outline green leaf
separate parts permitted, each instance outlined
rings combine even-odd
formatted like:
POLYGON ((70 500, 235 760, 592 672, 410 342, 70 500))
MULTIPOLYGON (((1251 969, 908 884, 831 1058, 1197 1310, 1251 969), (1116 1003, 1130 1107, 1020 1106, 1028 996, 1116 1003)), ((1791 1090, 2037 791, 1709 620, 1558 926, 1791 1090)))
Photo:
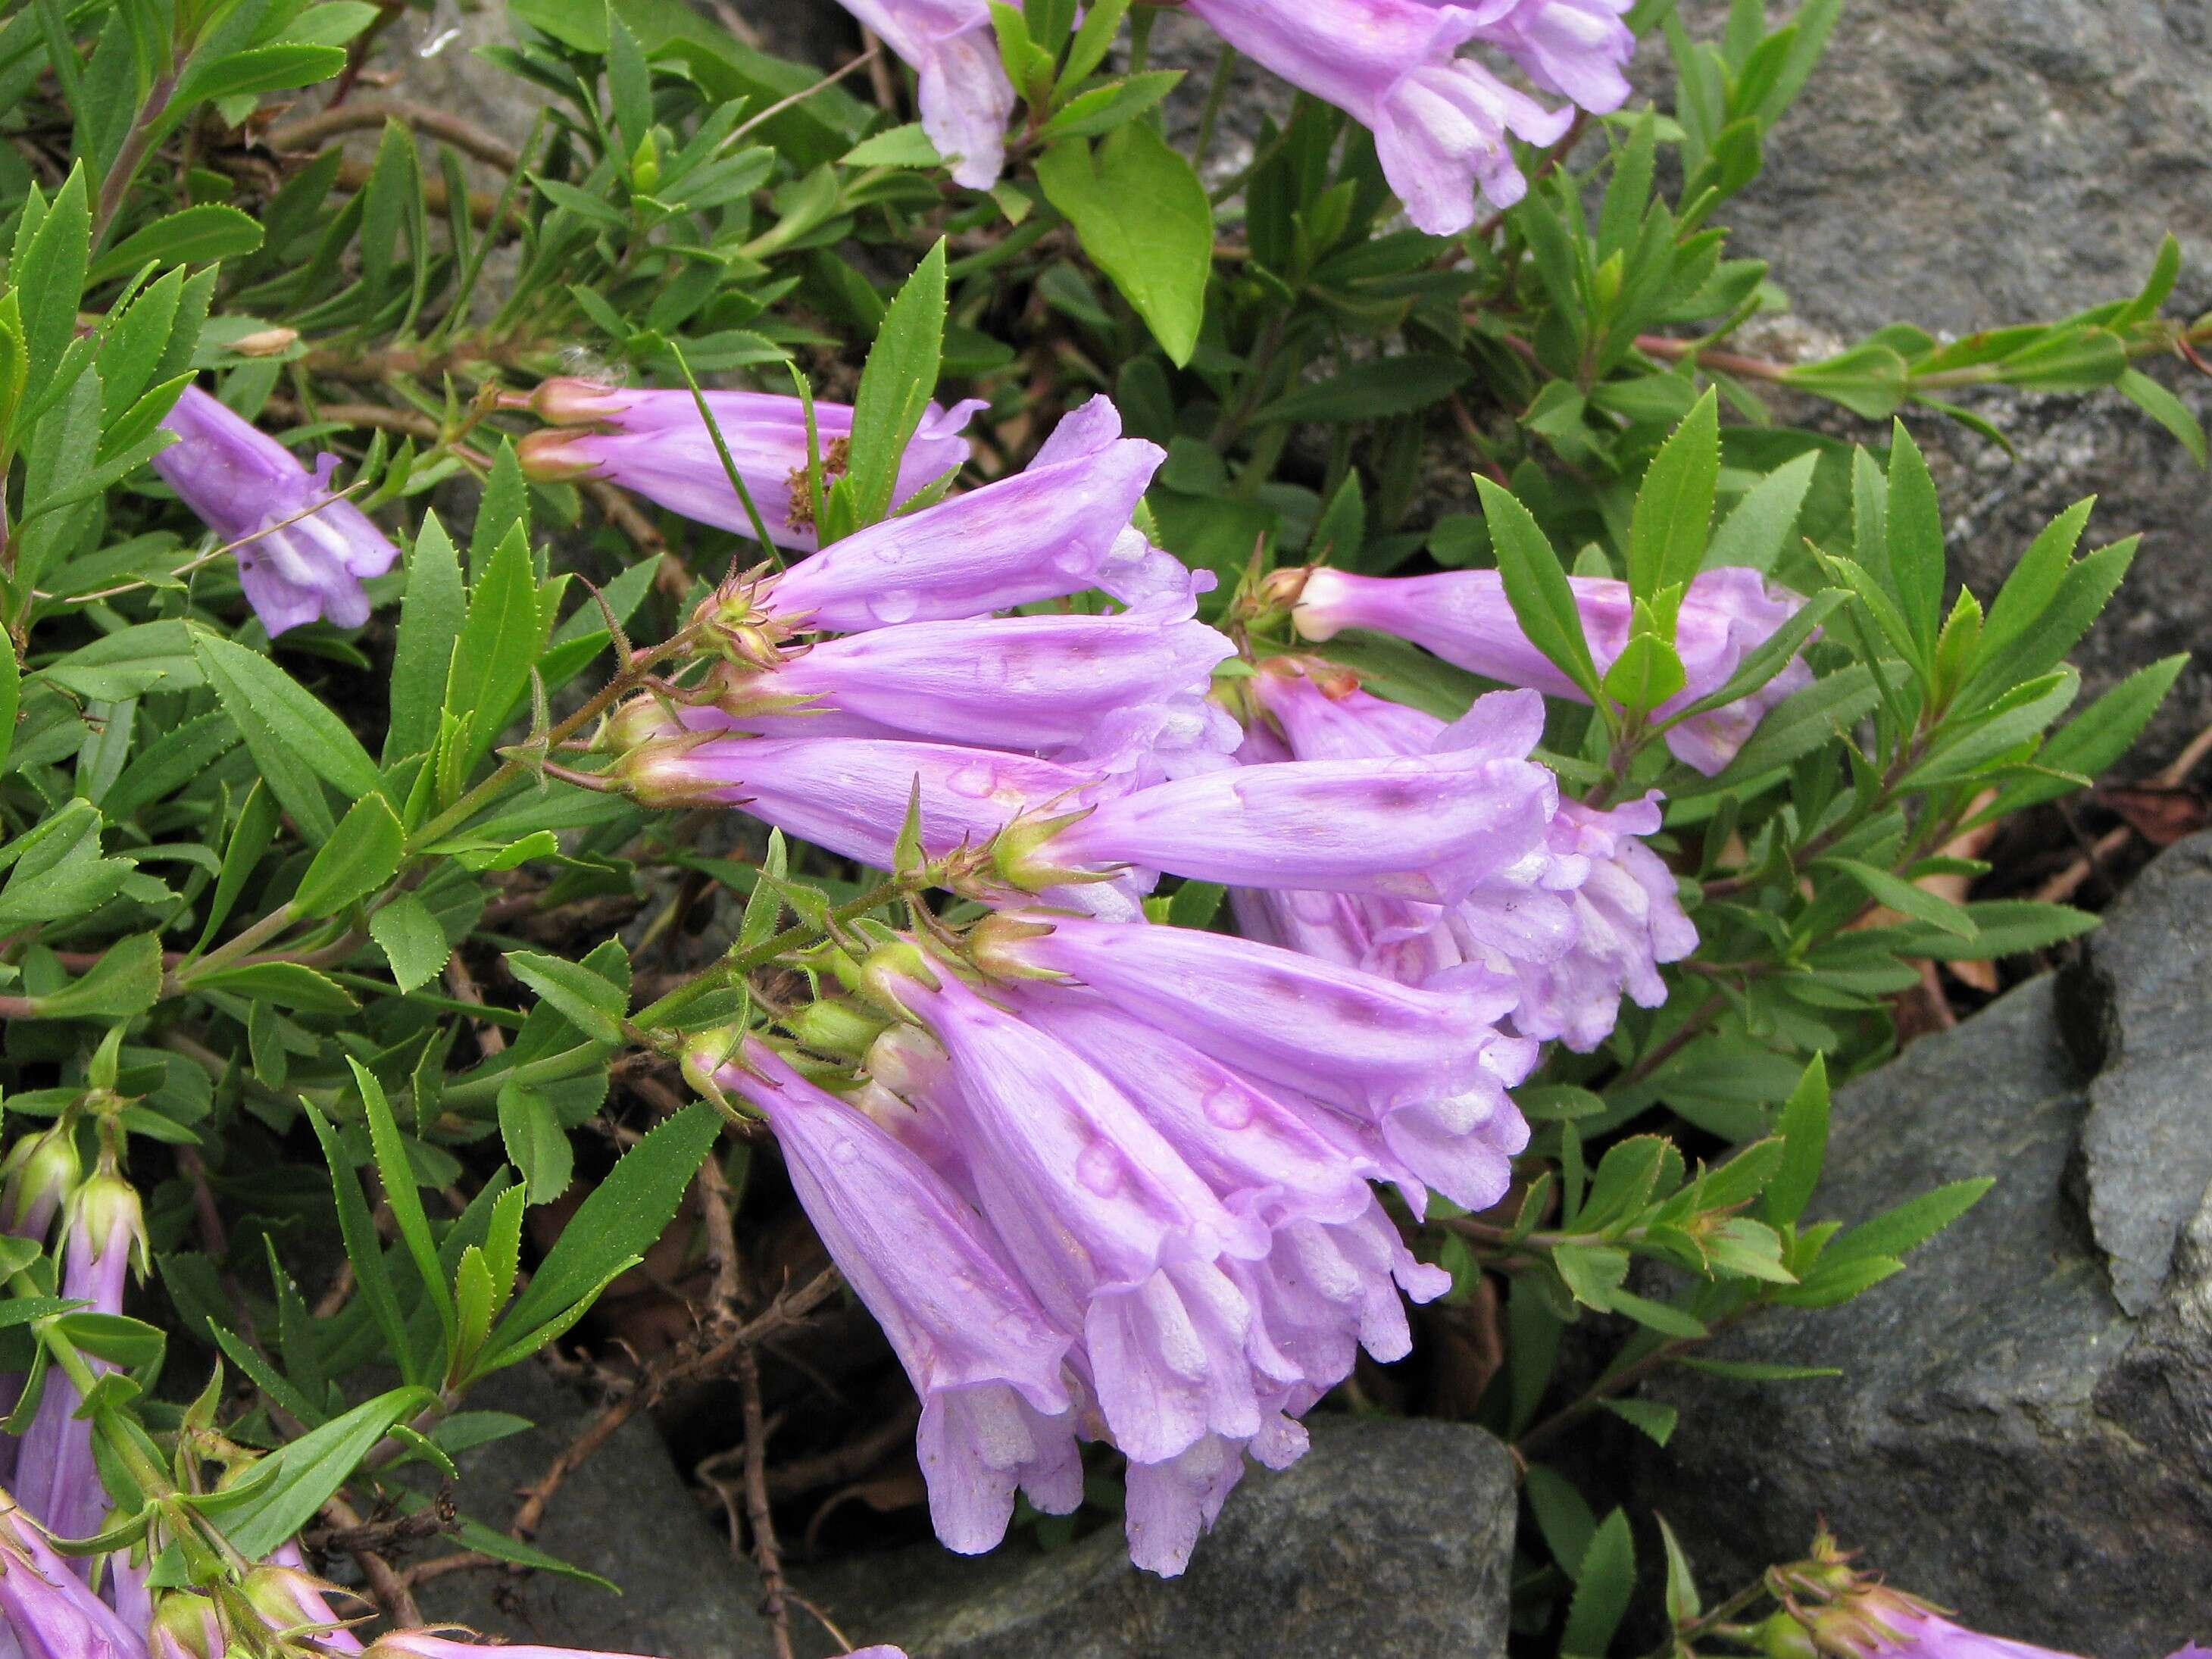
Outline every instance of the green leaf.
POLYGON ((534 1206, 556 1200, 566 1191, 573 1177, 573 1149, 551 1103, 543 1093, 509 1083, 501 1088, 496 1098, 496 1113, 503 1148, 522 1176, 528 1202, 534 1206))
POLYGON ((1738 566, 1771 572, 1793 531, 1819 465, 1820 454, 1810 452, 1782 465, 1747 491, 1723 522, 1705 551, 1705 568, 1738 566))
POLYGON ((526 951, 507 951, 505 958, 515 975, 586 1036, 613 1045, 624 1040, 621 1023, 628 1011, 628 999, 623 989, 581 964, 563 958, 526 951))
POLYGON ((2118 389, 2180 441, 2201 470, 2208 466, 2208 444, 2204 428, 2192 410, 2162 384, 2140 371, 2129 368, 2118 381, 2118 389))
POLYGON ((1868 343, 1818 363, 1787 368, 1779 378, 1788 385, 1826 397, 1867 419, 1876 420, 1892 417, 1907 398, 1911 372, 1903 356, 1889 345, 1868 343))
POLYGON ((76 335, 76 319, 89 260, 90 214, 83 166, 76 165, 30 234, 28 215, 20 221, 9 274, 19 305, 29 386, 34 399, 53 396, 55 371, 76 335))
POLYGON ((1645 712, 1655 709, 1680 692, 1686 683, 1686 672, 1674 647, 1653 634, 1635 634, 1602 679, 1604 693, 1629 711, 1645 712))
POLYGON ((309 86, 341 73, 349 58, 343 48, 317 45, 275 44, 243 51, 197 55, 169 106, 169 125, 196 104, 253 94, 309 86))
POLYGON ((2125 343, 2109 330, 2100 328, 2054 329, 2041 341, 2003 359, 1996 368, 2004 380, 2019 387, 2053 391, 2087 391, 2116 383, 2129 371, 2129 359, 2125 343))
POLYGON ((1802 1217, 1811 1200, 1825 1162, 1830 1123, 1830 1095, 1824 1056, 1815 1053, 1799 1083, 1784 1103, 1777 1125, 1784 1144, 1782 1161, 1764 1189, 1762 1206, 1765 1217, 1778 1227, 1793 1224, 1802 1217))
POLYGON ((404 855, 405 836, 398 817, 382 794, 366 794, 347 814, 307 867, 291 902, 300 915, 311 918, 334 915, 361 898, 382 888, 397 872, 404 855))
POLYGON ((159 933, 149 933, 131 936, 109 947, 92 969, 62 989, 32 1000, 34 1018, 96 1018, 128 1019, 144 1012, 160 999, 163 964, 159 933))
POLYGON ((354 799, 378 791, 380 775, 359 742, 334 713, 266 657, 197 627, 190 634, 194 655, 222 706, 237 725, 264 779, 308 838, 318 845, 329 838, 335 826, 324 796, 313 780, 325 780, 354 799))
POLYGON ((1602 1401, 1605 1409, 1638 1429, 1662 1448, 1667 1445, 1677 1425, 1679 1414, 1675 1407, 1662 1403, 1636 1399, 1614 1399, 1602 1401))
POLYGON ((410 552, 391 676, 390 718, 383 757, 388 762, 410 755, 428 753, 436 740, 444 689, 447 684, 453 646, 461 631, 467 609, 456 549, 435 512, 428 512, 410 552))
POLYGON ((251 1559, 264 1556, 289 1541, 354 1474, 362 1458, 395 1426, 435 1401, 429 1390, 410 1385, 377 1396, 284 1445, 263 1461, 275 1468, 247 1502, 223 1515, 222 1528, 226 1540, 251 1559))
POLYGON ((1932 656, 1940 617, 1945 568, 1944 532, 1936 489, 1922 455, 1902 422, 1893 422, 1889 471, 1887 525, 1892 580, 1913 638, 1923 657, 1932 656))
MULTIPOLYGON (((2040 765, 2057 772, 2097 778, 2126 753, 2164 702, 2180 671, 2191 660, 2186 653, 2176 653, 2136 672, 2105 694, 2049 738, 2038 756, 2040 765)), ((2009 787, 2006 793, 2007 810, 2063 793, 2073 786, 2062 780, 2051 780, 2052 787, 2046 793, 2032 782, 2027 790, 2030 800, 2021 800, 2009 787)))
POLYGON ((1530 512, 1509 491, 1479 474, 1475 480, 1492 538, 1505 593, 1522 629, 1534 645, 1595 703, 1601 699, 1600 680, 1583 629, 1571 586, 1554 550, 1530 512))
POLYGON ((1638 493, 1632 514, 1628 552, 1628 578, 1633 596, 1648 600, 1670 586, 1688 585, 1705 561, 1719 470, 1717 393, 1710 387, 1651 462, 1638 493))
POLYGON ((1730 1380, 1757 1382, 1821 1379, 1841 1376, 1844 1373, 1838 1368, 1796 1365, 1766 1362, 1729 1361, 1689 1357, 1680 1362, 1688 1368, 1730 1380))
POLYGON ((860 167, 890 167, 927 168, 939 166, 943 160, 919 122, 889 129, 861 142, 841 158, 842 164, 860 167))
POLYGON ((1838 728, 1846 729, 1875 708, 1880 696, 1867 665, 1856 662, 1802 689, 1771 710, 1717 783, 1734 784, 1794 761, 1832 739, 1838 728))
POLYGON ((384 951, 392 968, 395 981, 401 992, 411 992, 431 981, 442 971, 453 949, 447 934, 427 905, 416 894, 405 893, 378 908, 368 920, 371 936, 384 951))
POLYGON ((1473 371, 1461 358, 1417 354, 1361 363, 1317 383, 1300 386, 1264 406, 1255 417, 1256 422, 1290 424, 1310 422, 1346 422, 1375 420, 1410 413, 1443 400, 1467 383, 1473 371))
POLYGON ((1597 1659, 1607 1653, 1627 1608, 1635 1580, 1635 1554, 1632 1533, 1625 1510, 1616 1507, 1599 1526, 1583 1557, 1561 1642, 1561 1654, 1597 1659))
POLYGON ((375 1162, 388 1210, 422 1280, 422 1289, 438 1311, 449 1347, 455 1334, 455 1310, 443 1267, 421 1200, 416 1175, 383 1089, 375 1076, 349 1055, 347 1062, 362 1097, 375 1162))
POLYGON ((91 267, 88 282, 94 284, 133 273, 149 263, 176 265, 219 260, 252 252, 260 246, 263 233, 260 222, 240 210, 223 204, 204 203, 185 208, 142 228, 102 255, 91 267))
POLYGON ((1570 1580, 1577 1577, 1597 1529, 1596 1518, 1577 1488, 1549 1465, 1530 1464, 1527 1469, 1524 1492, 1545 1544, 1570 1580))
POLYGON ((459 732, 440 762, 441 797, 449 799, 458 795, 477 762, 488 754, 529 683, 529 675, 546 636, 527 534, 520 525, 500 540, 471 597, 465 623, 454 645, 443 708, 460 724, 459 732))
POLYGON ((410 1337, 407 1320, 402 1313, 386 1254, 350 1158, 335 1130, 320 1111, 311 1107, 304 1113, 328 1164, 344 1252, 354 1270, 363 1299, 385 1340, 386 1347, 410 1381, 421 1376, 425 1370, 410 1337))
POLYGON ((1696 1619, 1704 1611, 1692 1566, 1674 1533, 1664 1516, 1654 1514, 1661 1534, 1667 1566, 1667 1577, 1663 1597, 1666 1613, 1670 1623, 1678 1627, 1696 1619))
POLYGON ((608 40, 606 56, 606 74, 617 129, 626 153, 635 153, 645 143, 653 123, 651 71, 641 43, 618 12, 610 6, 607 12, 608 40))
POLYGON ((1145 319, 1171 362, 1180 368, 1188 363, 1196 345, 1212 257, 1214 224, 1207 193, 1188 162, 1146 124, 1133 121, 1117 129, 1095 147, 1084 139, 1064 140, 1043 152, 1036 163, 1038 180, 1048 201, 1071 222, 1086 252, 1145 319))
POLYGON ((928 252, 889 306, 869 355, 855 402, 846 477, 853 482, 861 526, 881 521, 891 509, 902 459, 924 415, 939 379, 946 313, 946 252, 941 239, 928 252))
POLYGON ((1068 102, 1045 124, 1039 135, 1046 143, 1099 136, 1137 118, 1159 103, 1183 78, 1183 70, 1148 70, 1090 89, 1068 102))
POLYGON ((1962 940, 1948 937, 1936 930, 1909 930, 1895 947, 1903 955, 1941 960, 1993 960, 2048 949, 2094 930, 2100 919, 2093 914, 2062 905, 2028 901, 1997 900, 1969 903, 1964 909, 1978 931, 1972 939, 1962 940))
POLYGON ((287 962, 263 962, 222 968, 192 975, 188 982, 193 990, 222 990, 252 1000, 265 1000, 304 1012, 342 1014, 353 1012, 358 1006, 354 998, 333 980, 305 965, 287 962))
POLYGON ((21 672, 12 637, 0 647, 0 773, 5 772, 14 742, 21 698, 21 672))
POLYGON ((1818 865, 1837 869, 1850 876, 1879 903, 1964 939, 1973 939, 1978 930, 1964 908, 1893 873, 1850 858, 1830 857, 1817 860, 1818 865))
POLYGON ((720 1133, 720 1119, 704 1103, 696 1103, 657 1126, 624 1155, 571 1218, 524 1292, 495 1332, 489 1346, 500 1349, 571 1310, 577 1299, 592 1293, 623 1262, 644 1255, 673 1218, 689 1185, 720 1133))
POLYGON ((1820 1267, 1871 1259, 1903 1257, 1963 1215, 1996 1184, 1993 1177, 1980 1177, 1954 1182, 1899 1204, 1834 1238, 1820 1258, 1820 1267))

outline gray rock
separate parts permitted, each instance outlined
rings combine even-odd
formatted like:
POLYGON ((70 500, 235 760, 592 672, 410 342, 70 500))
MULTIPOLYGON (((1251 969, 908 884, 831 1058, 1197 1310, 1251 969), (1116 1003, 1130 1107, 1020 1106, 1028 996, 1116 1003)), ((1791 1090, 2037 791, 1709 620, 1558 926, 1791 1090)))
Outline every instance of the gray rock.
POLYGON ((1819 1214, 1856 1221, 1945 1181, 1990 1173, 1998 1184, 1974 1210, 1916 1255, 1905 1273, 1838 1310, 1781 1315, 1723 1340, 1715 1357, 1838 1366, 1838 1379, 1752 1386, 1682 1374, 1652 1390, 1683 1411, 1668 1450, 1645 1457, 1638 1481, 1713 1583, 1731 1585, 1803 1550, 1821 1519, 1906 1587, 2003 1634, 2112 1659, 2153 1659, 2212 1625, 2212 961, 2201 944, 2212 898, 2212 837, 2200 836, 2166 853, 2112 911, 2081 969, 2023 986, 1954 1031, 1917 1042, 1897 1062, 1839 1093, 1819 1214))
MULTIPOLYGON (((2160 234, 2169 228, 2185 243, 2184 295, 2212 290, 2212 10, 2191 0, 1889 0, 1844 5, 1825 59, 1767 148, 1764 174, 1722 215, 1815 319, 1853 335, 1902 318, 1956 332, 2069 312, 2134 289, 2160 234)), ((1695 38, 1715 39, 1726 18, 1729 0, 1682 0, 1680 14, 1695 38)), ((1665 57, 1656 39, 1644 46, 1650 61, 1665 57)))
POLYGON ((1478 1429, 1431 1421, 1315 1419, 1312 1451, 1286 1473, 1250 1472, 1181 1579, 1162 1580, 1131 1567, 1119 1527, 1109 1527, 1062 1550, 1038 1555, 1011 1544, 991 1557, 967 1561, 927 1547, 809 1577, 805 1587, 854 1642, 896 1641, 918 1659, 1498 1659, 1505 1653, 1507 1591, 1516 1513, 1513 1470, 1503 1446, 1478 1429))
MULTIPOLYGON (((2185 268, 2169 312, 2191 318, 2212 307, 2212 9, 2195 0, 1856 0, 1844 8, 1826 58, 1766 146, 1764 173, 1717 216, 1735 234, 1732 252, 1768 259, 1802 321, 1833 346, 1893 321, 1911 321, 1942 334, 2051 319, 2136 291, 2166 230, 2181 239, 2185 268)), ((2198 575, 2212 533, 2212 489, 2173 440, 2115 393, 1960 398, 2008 433, 2019 459, 1927 410, 1911 418, 1945 495, 1955 569, 1985 600, 2045 521, 2082 495, 2100 495, 2094 544, 2141 532, 2145 543, 2130 580, 2078 655, 2089 696, 2153 660, 2212 639, 2212 590, 2198 575)), ((2176 752, 2212 719, 2212 660, 2189 667, 2126 776, 2176 752)), ((2212 421, 2212 383, 2175 362, 2145 367, 2212 421)), ((1717 36, 1728 0, 1681 0, 1680 15, 1695 38, 1717 36)), ((1663 42, 1645 42, 1639 78, 1663 100, 1669 97, 1663 42)), ((1840 416, 1820 422, 1862 439, 1880 439, 1879 429, 1840 416)))
MULTIPOLYGON (((726 1537, 703 1518, 650 1421, 634 1416, 569 1476, 549 1505, 535 1540, 539 1548, 619 1584, 622 1594, 542 1571, 524 1578, 489 1571, 448 1575, 428 1582, 421 1598, 427 1618, 459 1622, 507 1639, 685 1659, 764 1659, 774 1651, 768 1625, 757 1613, 760 1582, 750 1563, 732 1559, 726 1537)), ((471 1395, 471 1408, 511 1410, 534 1419, 536 1429, 480 1448, 458 1460, 464 1477, 454 1496, 463 1510, 498 1527, 514 1511, 519 1489, 536 1480, 594 1414, 574 1392, 536 1364, 525 1364, 491 1379, 471 1395)))

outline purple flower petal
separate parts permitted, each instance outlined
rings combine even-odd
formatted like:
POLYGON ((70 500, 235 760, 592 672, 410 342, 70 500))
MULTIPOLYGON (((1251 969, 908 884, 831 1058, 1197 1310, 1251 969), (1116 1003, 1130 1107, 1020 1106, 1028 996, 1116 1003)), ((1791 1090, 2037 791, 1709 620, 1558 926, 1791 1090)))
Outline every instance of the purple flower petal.
MULTIPOLYGON (((1310 574, 1295 611, 1297 626, 1306 637, 1325 641, 1346 627, 1371 629, 1413 641, 1470 672, 1583 702, 1581 691, 1530 643, 1518 625, 1496 571, 1466 571, 1407 578, 1365 577, 1319 568, 1310 574)), ((1747 568, 1723 568, 1704 572, 1692 582, 1680 610, 1675 645, 1687 676, 1685 690, 1656 712, 1662 718, 1723 688, 1745 659, 1795 614, 1804 601, 1747 568)), ((1710 776, 1723 769, 1770 708, 1812 681, 1810 671, 1799 658, 1751 696, 1670 729, 1665 739, 1677 758, 1710 776)), ((1627 584, 1614 580, 1577 577, 1570 579, 1594 659, 1602 674, 1626 647, 1633 614, 1627 584)))
POLYGON ((312 473, 285 448, 198 387, 187 387, 161 424, 178 440, 152 459, 155 471, 225 544, 253 538, 234 553, 241 586, 271 636, 320 617, 345 628, 362 625, 370 612, 362 580, 387 573, 398 551, 353 503, 332 495, 330 481, 336 458, 324 454, 312 473))

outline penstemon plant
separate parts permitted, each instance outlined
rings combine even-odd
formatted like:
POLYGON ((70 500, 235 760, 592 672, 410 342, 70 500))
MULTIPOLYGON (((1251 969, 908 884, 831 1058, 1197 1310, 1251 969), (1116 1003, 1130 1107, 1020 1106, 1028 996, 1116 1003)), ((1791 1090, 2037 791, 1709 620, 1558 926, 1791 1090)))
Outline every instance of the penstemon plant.
MULTIPOLYGON (((848 0, 867 45, 833 72, 769 58, 703 15, 647 0, 514 0, 480 65, 544 101, 527 134, 495 134, 409 97, 398 6, 343 0, 39 0, 0 12, 0 1014, 4 1014, 0 1616, 26 1653, 358 1652, 445 1659, 469 1645, 423 1630, 417 1587, 471 1565, 574 1571, 528 1540, 565 1462, 508 1526, 428 1495, 458 1455, 522 1423, 466 1404, 475 1384, 562 1341, 614 1355, 600 1296, 660 1249, 708 1267, 683 1342, 636 1364, 622 1415, 678 1386, 735 1384, 750 1536, 783 1650, 793 1616, 762 1467, 765 1349, 848 1289, 876 1316, 920 1403, 915 1446, 937 1536, 968 1553, 1120 1509, 1135 1563, 1180 1573, 1248 1466, 1294 1462, 1324 1401, 1373 1408, 1440 1304, 1503 1346, 1459 1407, 1514 1445, 1527 1504, 1516 1627, 1589 1656, 1629 1630, 1635 1528, 1563 1451, 1605 1413, 1664 1443, 1674 1413, 1637 1390, 1731 1326, 1867 1291, 1987 1188, 1957 1182, 1873 1218, 1821 1214, 1830 1083, 1879 1063, 1929 963, 2035 958, 2094 925, 2063 905, 1958 898, 1986 827, 2082 787, 2127 752, 2182 665, 2151 665, 2081 708, 2068 656, 2126 573, 2131 540, 2079 555, 2088 504, 2062 515, 1988 596, 1949 589, 1941 504, 1905 414, 1988 428, 1953 389, 2117 390, 2205 459, 2194 417, 2140 362, 2201 358, 2212 324, 2166 315, 2180 256, 2169 238, 2140 294, 2073 317, 1943 342, 1900 324, 1820 362, 1765 362, 1732 337, 1784 299, 1717 224, 1820 58, 1838 3, 1736 3, 1718 42, 1694 41, 1662 0, 1184 0, 1218 53, 1210 91, 1152 64, 1160 7, 1123 0, 848 0), (1292 89, 1229 175, 1205 166, 1238 56, 1292 89), (1875 422, 1860 446, 1774 422, 1775 388, 1875 422), (1673 112, 1634 107, 1625 68, 1643 34, 1672 54, 1673 112), (792 1277, 791 1199, 833 1266, 792 1277), (1187 94, 1205 105, 1190 154, 1164 136, 1187 94), (442 1536, 455 1553, 401 1571, 389 1547, 442 1536)), ((1709 1613, 1667 1534, 1668 1650, 1984 1651, 1918 1601, 1865 1583, 1830 1541, 1709 1613)))

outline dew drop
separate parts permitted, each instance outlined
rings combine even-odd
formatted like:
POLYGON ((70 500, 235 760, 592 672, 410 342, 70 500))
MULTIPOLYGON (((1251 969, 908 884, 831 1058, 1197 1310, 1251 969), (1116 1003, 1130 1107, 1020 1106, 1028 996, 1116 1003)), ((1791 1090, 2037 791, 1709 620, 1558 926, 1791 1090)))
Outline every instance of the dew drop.
POLYGON ((1240 1130, 1250 1126, 1255 1111, 1246 1091, 1224 1085, 1207 1091, 1202 1101, 1202 1110, 1208 1121, 1224 1130, 1240 1130))
POLYGON ((1094 1142, 1078 1157, 1076 1176, 1085 1188, 1098 1196, 1109 1198, 1121 1189, 1124 1180, 1123 1163, 1114 1149, 1102 1142, 1094 1142))
POLYGON ((912 590, 896 589, 869 597, 866 605, 870 614, 878 623, 887 625, 897 624, 912 619, 920 609, 920 595, 912 590))

